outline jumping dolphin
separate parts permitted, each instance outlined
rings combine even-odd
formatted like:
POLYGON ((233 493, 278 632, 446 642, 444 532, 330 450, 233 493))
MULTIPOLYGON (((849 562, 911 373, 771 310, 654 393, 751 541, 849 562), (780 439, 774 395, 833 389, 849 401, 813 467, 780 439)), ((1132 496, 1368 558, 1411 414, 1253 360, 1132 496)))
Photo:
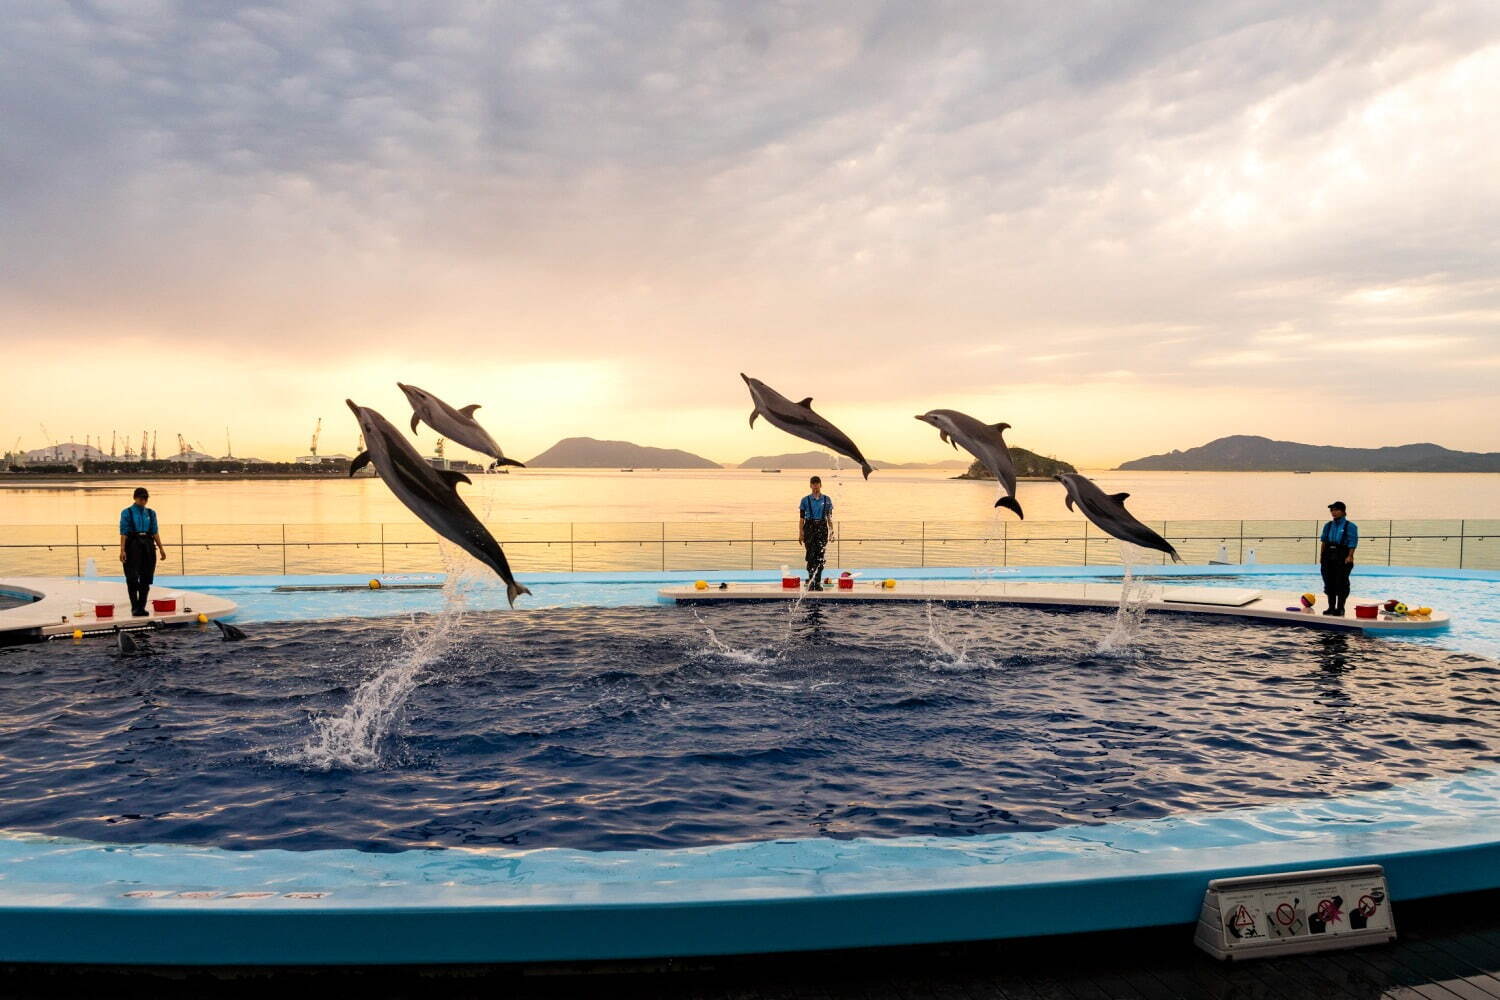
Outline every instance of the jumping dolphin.
POLYGON ((212 622, 219 630, 224 642, 230 642, 243 640, 247 637, 245 633, 235 626, 222 621, 218 619, 213 619, 212 622))
POLYGON ((435 469, 424 460, 394 426, 378 412, 346 400, 364 435, 368 450, 355 457, 350 466, 350 476, 371 462, 382 479, 398 499, 439 535, 455 544, 494 570, 506 584, 507 599, 512 606, 517 595, 531 593, 528 588, 516 582, 500 545, 480 522, 456 492, 456 484, 472 482, 460 472, 435 469))
POLYGON ((506 457, 498 444, 474 418, 473 414, 480 404, 472 404, 457 410, 424 389, 397 382, 398 387, 404 392, 413 408, 411 428, 415 434, 419 422, 425 422, 438 433, 471 449, 495 458, 491 468, 506 465, 525 467, 523 463, 506 457))
POLYGON ((1124 502, 1130 494, 1124 493, 1107 495, 1091 480, 1080 474, 1070 473, 1053 476, 1067 489, 1066 506, 1072 511, 1075 503, 1088 520, 1107 534, 1123 541, 1169 554, 1175 562, 1183 562, 1172 545, 1124 509, 1124 502))
POLYGON ((1006 423, 987 425, 977 419, 955 410, 937 409, 915 417, 920 420, 939 429, 941 439, 951 444, 956 450, 960 445, 982 463, 996 478, 1007 494, 996 501, 995 506, 1011 509, 1023 520, 1024 515, 1016 497, 1016 476, 1013 462, 1003 438, 1003 431, 1012 426, 1006 423))
POLYGON ((756 405, 749 418, 752 429, 757 416, 764 416, 773 425, 792 435, 822 446, 859 463, 863 475, 866 480, 873 470, 851 439, 829 421, 811 409, 812 397, 807 398, 798 403, 792 402, 759 380, 740 373, 756 405))

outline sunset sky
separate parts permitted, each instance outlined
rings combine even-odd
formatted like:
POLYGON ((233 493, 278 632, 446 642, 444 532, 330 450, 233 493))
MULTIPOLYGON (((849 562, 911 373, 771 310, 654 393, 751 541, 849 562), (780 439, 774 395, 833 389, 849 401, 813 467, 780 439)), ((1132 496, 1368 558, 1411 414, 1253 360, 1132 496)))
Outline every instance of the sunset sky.
POLYGON ((0 41, 0 450, 63 439, 155 428, 222 455, 227 424, 237 454, 281 459, 304 453, 316 417, 325 418, 323 451, 352 451, 357 430, 342 402, 347 395, 403 424, 409 411, 395 381, 412 382, 478 414, 509 453, 526 459, 564 436, 584 435, 687 449, 724 462, 808 447, 761 423, 750 431, 743 370, 795 399, 809 395, 872 456, 899 461, 953 457, 912 414, 943 405, 1012 424, 1011 442, 1093 467, 1237 433, 1362 447, 1427 440, 1474 451, 1500 449, 1500 4, 1415 2, 829 4, 480 2, 259 4, 10 0, 0 41))

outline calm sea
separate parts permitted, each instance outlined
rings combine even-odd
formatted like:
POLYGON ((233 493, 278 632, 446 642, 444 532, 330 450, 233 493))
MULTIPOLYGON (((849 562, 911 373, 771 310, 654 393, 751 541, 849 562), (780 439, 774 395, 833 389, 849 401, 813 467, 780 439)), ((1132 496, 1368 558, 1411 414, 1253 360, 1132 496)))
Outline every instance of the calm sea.
MULTIPOLYGON (((1109 492, 1129 492, 1128 507, 1140 518, 1154 520, 1322 518, 1334 498, 1348 502, 1352 518, 1500 518, 1500 474, 1166 473, 1096 471, 1088 473, 1109 492)), ((797 500, 807 492, 806 472, 763 473, 752 470, 635 471, 599 470, 517 470, 508 475, 474 475, 474 485, 459 488, 475 511, 486 521, 763 521, 795 516, 797 500)), ((411 521, 411 516, 379 479, 234 480, 152 480, 145 483, 164 524, 309 523, 363 523, 411 521)), ((885 471, 864 482, 857 474, 822 474, 839 518, 867 521, 939 520, 972 521, 995 517, 996 484, 947 479, 951 472, 885 471)), ((125 479, 9 482, 0 477, 0 524, 114 524, 137 482, 125 479)), ((1030 521, 1078 519, 1064 508, 1061 485, 1049 481, 1021 483, 1018 495, 1030 521)))

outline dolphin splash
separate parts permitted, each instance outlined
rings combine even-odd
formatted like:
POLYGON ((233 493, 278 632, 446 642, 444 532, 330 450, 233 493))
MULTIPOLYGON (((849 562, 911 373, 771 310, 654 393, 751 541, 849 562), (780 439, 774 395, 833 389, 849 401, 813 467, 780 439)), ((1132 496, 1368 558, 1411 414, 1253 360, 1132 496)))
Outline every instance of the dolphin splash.
POLYGON ((1008 423, 985 424, 975 418, 955 410, 937 409, 915 417, 939 429, 941 440, 952 444, 956 450, 960 445, 982 463, 995 477, 1007 494, 996 500, 995 506, 1013 510, 1023 520, 1024 514, 1016 498, 1016 475, 1013 462, 1003 438, 1003 431, 1010 427, 1008 423))
POLYGON ((355 457, 350 466, 350 476, 371 462, 382 479, 399 500, 440 536, 452 542, 494 570, 506 584, 507 599, 513 607, 517 595, 531 593, 529 589, 515 581, 501 546, 475 516, 456 491, 457 482, 472 482, 460 472, 435 469, 424 460, 394 426, 376 411, 345 400, 361 427, 368 450, 355 457))
POLYGON ((740 373, 756 405, 749 418, 752 429, 757 416, 764 416, 773 425, 794 436, 825 447, 858 463, 865 479, 874 471, 850 438, 829 421, 811 409, 812 397, 794 403, 759 380, 740 373))
POLYGON ((492 457, 495 461, 490 468, 504 465, 525 467, 523 463, 506 457, 491 435, 474 419, 473 412, 479 408, 479 404, 472 404, 457 410, 424 389, 397 382, 398 386, 406 395, 413 408, 411 426, 413 433, 417 431, 419 422, 424 422, 440 434, 475 451, 492 457))
POLYGON ((1081 474, 1070 473, 1053 476, 1067 489, 1066 505, 1071 511, 1075 504, 1088 520, 1107 534, 1126 542, 1169 554, 1175 562, 1183 562, 1174 547, 1158 534, 1137 519, 1124 508, 1124 500, 1128 498, 1128 493, 1107 495, 1091 480, 1081 474))

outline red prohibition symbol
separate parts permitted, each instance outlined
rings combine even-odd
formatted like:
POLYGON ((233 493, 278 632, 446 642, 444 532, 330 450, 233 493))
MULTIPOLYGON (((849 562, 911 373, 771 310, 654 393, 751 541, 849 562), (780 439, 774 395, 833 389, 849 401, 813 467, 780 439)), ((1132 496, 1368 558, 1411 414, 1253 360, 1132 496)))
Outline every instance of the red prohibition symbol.
POLYGON ((1367 918, 1374 915, 1378 907, 1378 905, 1370 895, 1365 895, 1360 898, 1357 908, 1358 912, 1363 916, 1367 918))
POLYGON ((1279 923, 1285 926, 1293 923, 1295 919, 1295 909, 1289 904, 1284 902, 1276 907, 1276 918, 1279 923))

